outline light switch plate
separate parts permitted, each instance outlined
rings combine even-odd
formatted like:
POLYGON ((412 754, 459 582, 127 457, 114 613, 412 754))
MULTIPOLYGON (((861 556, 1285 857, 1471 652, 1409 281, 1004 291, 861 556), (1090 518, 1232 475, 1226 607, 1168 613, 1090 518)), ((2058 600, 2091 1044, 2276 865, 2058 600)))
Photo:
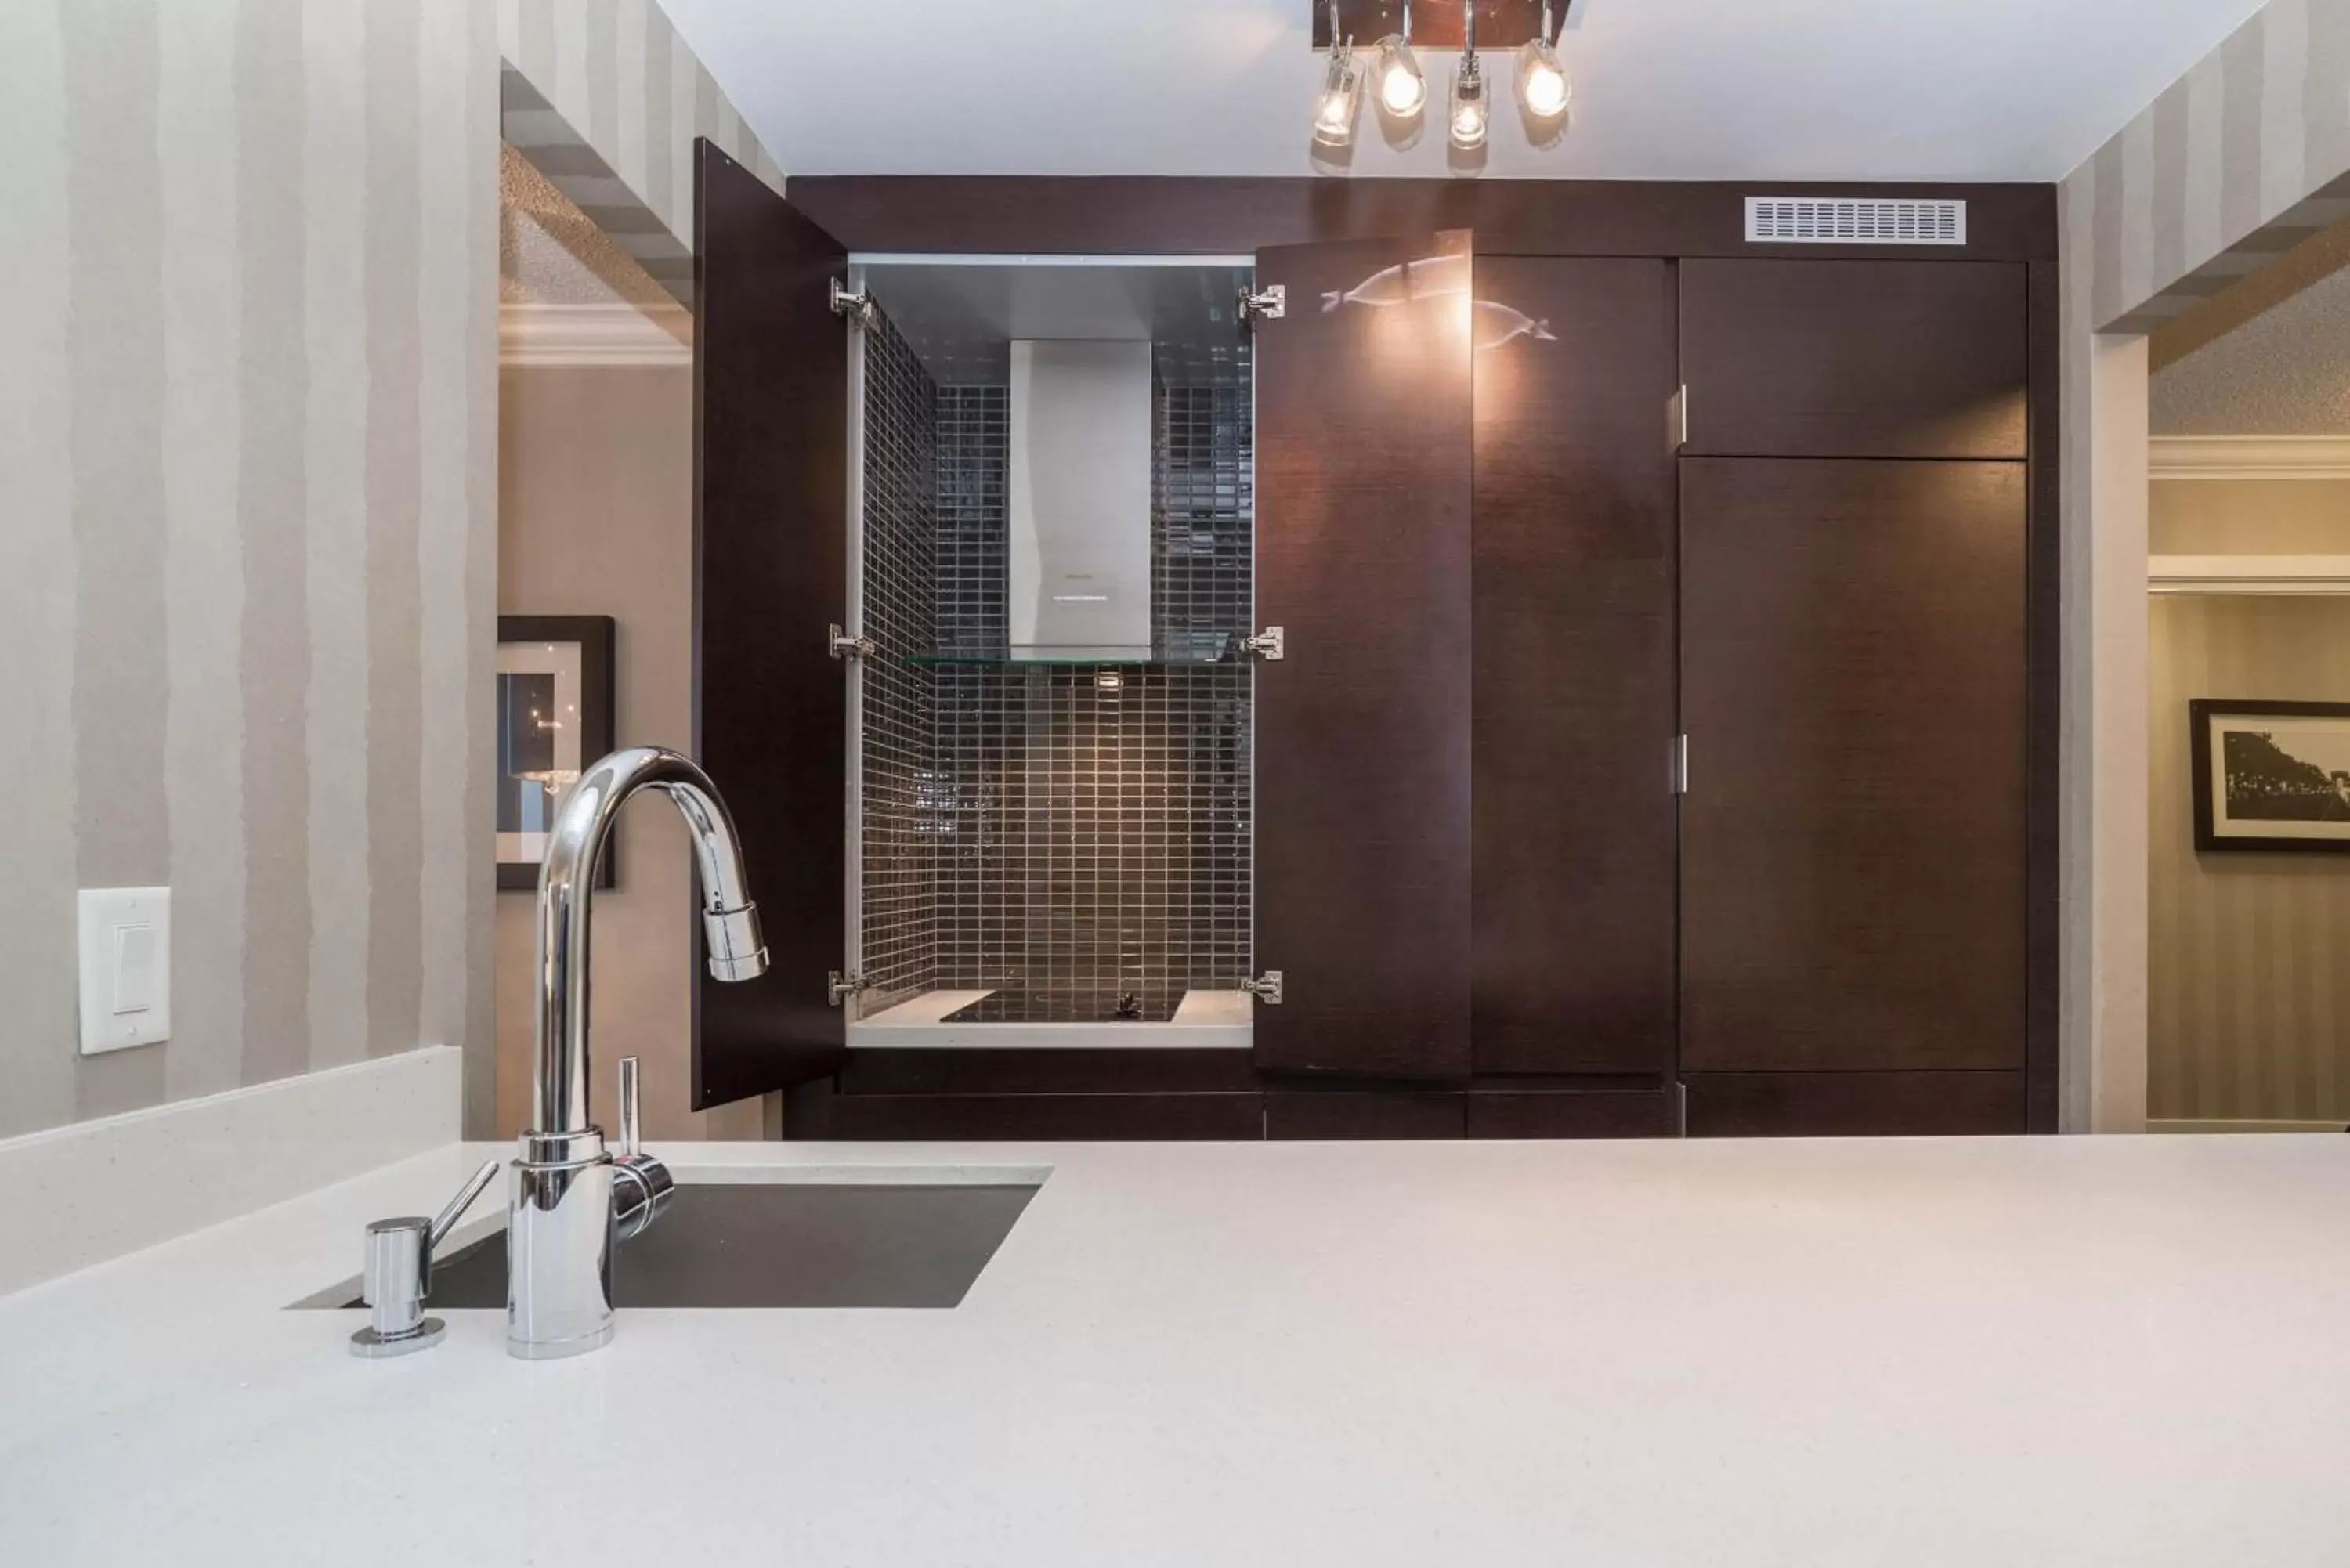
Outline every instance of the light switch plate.
POLYGON ((166 1041, 171 1031, 171 895, 169 888, 80 889, 78 901, 79 971, 80 1054, 88 1055, 166 1041))

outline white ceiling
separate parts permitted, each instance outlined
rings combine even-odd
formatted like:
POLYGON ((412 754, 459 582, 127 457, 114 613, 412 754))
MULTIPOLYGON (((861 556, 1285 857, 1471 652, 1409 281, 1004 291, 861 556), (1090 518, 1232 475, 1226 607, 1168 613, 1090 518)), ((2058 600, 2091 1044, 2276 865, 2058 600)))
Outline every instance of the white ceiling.
MULTIPOLYGON (((2260 6, 2260 0, 1580 0, 1563 49, 1576 88, 1575 129, 1555 150, 1532 149, 1513 114, 1497 115, 1485 174, 1551 178, 2051 181, 2067 172, 2260 6)), ((829 0, 661 0, 678 28, 789 173, 1302 174, 1313 171, 1305 128, 1320 61, 1308 46, 1307 0, 946 0, 883 6, 829 0)), ((1445 175, 1446 150, 1438 133, 1404 151, 1387 146, 1367 105, 1352 169, 1357 174, 1445 175)), ((1437 91, 1450 78, 1450 57, 1423 59, 1437 91)))
POLYGON ((2149 422, 2155 435, 2350 435, 2350 267, 2336 271, 2159 370, 2151 379, 2149 422))

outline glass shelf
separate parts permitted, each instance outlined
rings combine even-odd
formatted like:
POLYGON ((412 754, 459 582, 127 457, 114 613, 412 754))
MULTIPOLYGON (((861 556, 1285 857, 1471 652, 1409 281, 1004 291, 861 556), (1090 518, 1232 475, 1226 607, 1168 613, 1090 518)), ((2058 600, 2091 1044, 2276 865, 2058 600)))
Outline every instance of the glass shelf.
POLYGON ((1235 636, 1215 632, 1153 648, 1133 647, 1025 645, 1014 647, 937 649, 909 655, 906 662, 920 668, 993 668, 1028 666, 1075 666, 1146 668, 1189 666, 1232 662, 1238 657, 1235 636))

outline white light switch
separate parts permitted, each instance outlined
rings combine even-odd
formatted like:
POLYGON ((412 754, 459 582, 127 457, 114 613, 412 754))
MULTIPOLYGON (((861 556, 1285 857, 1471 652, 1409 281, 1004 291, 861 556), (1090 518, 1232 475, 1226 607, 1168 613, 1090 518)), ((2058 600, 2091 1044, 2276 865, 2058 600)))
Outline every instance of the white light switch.
POLYGON ((81 1054, 91 1054, 165 1041, 170 1035, 170 891, 168 888, 81 889, 78 907, 81 1054))

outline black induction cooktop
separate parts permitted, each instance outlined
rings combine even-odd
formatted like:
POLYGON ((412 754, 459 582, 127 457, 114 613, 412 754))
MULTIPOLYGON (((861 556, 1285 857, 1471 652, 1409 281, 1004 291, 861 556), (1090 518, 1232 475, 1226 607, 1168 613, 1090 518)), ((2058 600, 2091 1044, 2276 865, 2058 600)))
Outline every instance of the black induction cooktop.
POLYGON ((1171 1021, 1184 993, 1178 992, 1138 990, 1031 990, 1003 989, 946 1014, 947 1023, 1166 1023, 1171 1021))

